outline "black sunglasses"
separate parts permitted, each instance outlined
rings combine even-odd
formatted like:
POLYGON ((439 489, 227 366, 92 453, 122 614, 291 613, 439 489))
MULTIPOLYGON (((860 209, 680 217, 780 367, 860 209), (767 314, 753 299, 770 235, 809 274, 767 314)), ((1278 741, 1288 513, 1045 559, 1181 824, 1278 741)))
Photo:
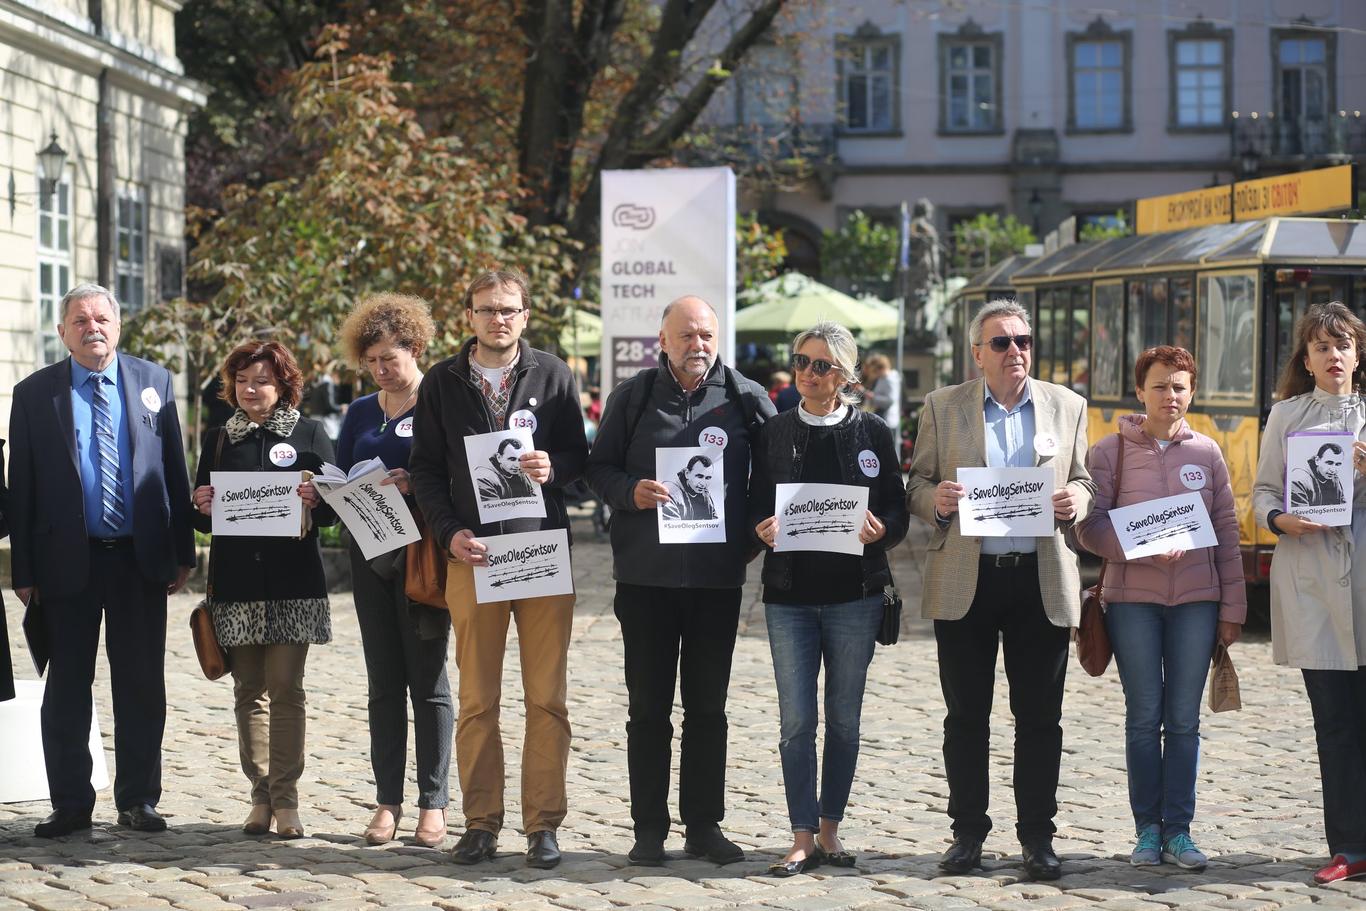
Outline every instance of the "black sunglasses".
POLYGON ((822 377, 829 373, 836 365, 821 359, 812 360, 809 356, 802 354, 793 354, 791 361, 792 368, 794 373, 800 373, 809 367, 815 376, 822 377))
POLYGON ((1032 347, 1033 337, 1031 333, 1011 336, 995 336, 985 341, 989 344, 992 350, 1002 354, 1008 350, 1012 342, 1022 351, 1028 351, 1032 347))

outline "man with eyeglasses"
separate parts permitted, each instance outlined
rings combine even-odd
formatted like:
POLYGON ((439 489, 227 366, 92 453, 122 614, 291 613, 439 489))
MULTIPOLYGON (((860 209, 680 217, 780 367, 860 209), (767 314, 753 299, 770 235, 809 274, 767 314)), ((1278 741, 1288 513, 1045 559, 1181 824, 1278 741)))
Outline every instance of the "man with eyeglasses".
POLYGON ((561 861, 556 832, 567 812, 566 775, 571 733, 566 705, 567 661, 575 596, 561 595, 476 604, 473 568, 486 562, 485 536, 569 527, 562 488, 580 476, 588 452, 576 384, 569 368, 560 358, 530 347, 521 337, 529 319, 530 294, 524 277, 515 271, 491 271, 478 276, 465 291, 464 304, 475 334, 456 355, 435 365, 422 380, 415 407, 410 465, 417 502, 430 531, 455 560, 448 569, 446 600, 452 619, 459 679, 459 709, 455 747, 466 829, 450 855, 454 862, 470 866, 493 857, 504 818, 504 760, 499 721, 502 671, 509 621, 515 621, 519 640, 526 715, 521 781, 522 816, 528 866, 550 869, 561 861), (476 483, 466 457, 464 437, 503 430, 510 426, 530 428, 534 448, 516 458, 523 476, 542 487, 546 516, 482 524, 479 520, 476 483))
POLYGON ((682 698, 683 728, 680 755, 679 814, 685 826, 684 852, 722 865, 743 860, 743 851, 722 833, 719 824, 724 815, 727 738, 726 701, 750 540, 745 520, 751 443, 760 425, 776 413, 763 388, 717 360, 718 319, 708 302, 688 295, 671 302, 664 310, 660 335, 660 367, 644 370, 615 388, 608 400, 585 473, 591 487, 612 510, 613 575, 617 583, 614 606, 622 631, 628 700, 627 755, 635 843, 628 856, 635 865, 661 866, 671 822, 668 805, 673 728, 670 721, 677 682, 682 698), (720 446, 720 455, 706 471, 721 474, 726 537, 723 543, 660 544, 657 511, 670 503, 670 485, 656 478, 656 448, 720 446))
POLYGON ((1032 344, 1027 311, 1010 299, 989 302, 970 323, 969 336, 981 378, 931 392, 923 407, 907 486, 909 508, 934 528, 924 572, 922 616, 934 620, 942 691, 946 704, 944 754, 954 841, 938 864, 945 873, 963 874, 980 865, 982 845, 992 825, 988 810, 990 720, 998 642, 1002 642, 1015 726, 1014 783, 1018 835, 1026 872, 1032 879, 1058 879, 1062 867, 1052 845, 1062 743, 1061 712, 1070 630, 1080 619, 1078 564, 1062 534, 1090 511, 1095 488, 1083 463, 1087 444, 1085 400, 1069 389, 1029 377, 1032 344), (1042 537, 971 537, 962 533, 958 504, 965 487, 956 481, 958 468, 1052 467, 1055 479, 1053 534, 1042 537))

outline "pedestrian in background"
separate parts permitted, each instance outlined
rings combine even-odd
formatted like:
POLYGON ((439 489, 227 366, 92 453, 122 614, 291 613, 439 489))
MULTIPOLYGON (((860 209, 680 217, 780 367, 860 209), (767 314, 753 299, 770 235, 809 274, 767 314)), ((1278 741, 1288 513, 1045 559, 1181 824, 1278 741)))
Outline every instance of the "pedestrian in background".
MULTIPOLYGON (((371 764, 376 786, 377 809, 362 835, 369 844, 381 844, 394 839, 402 812, 408 737, 408 702, 412 703, 419 810, 413 840, 426 847, 438 847, 446 836, 446 813, 454 716, 446 667, 450 613, 410 602, 406 594, 406 547, 367 561, 353 538, 349 547, 355 605, 366 665, 371 764)), ((347 410, 338 438, 337 465, 344 471, 373 458, 380 458, 390 474, 382 483, 396 485, 411 509, 417 509, 409 469, 417 393, 423 376, 419 363, 436 331, 427 302, 415 296, 384 292, 362 300, 343 323, 339 336, 347 358, 370 374, 380 390, 355 400, 347 410)))
POLYGON ((1194 393, 1198 369, 1192 354, 1184 348, 1162 346, 1144 350, 1135 363, 1135 392, 1146 413, 1120 416, 1118 432, 1103 439, 1088 452, 1087 467, 1096 488, 1094 509, 1076 528, 1080 545, 1108 561, 1104 587, 1106 625, 1125 696, 1126 763, 1137 841, 1129 860, 1135 867, 1172 863, 1188 870, 1203 871, 1208 860, 1190 838, 1200 746, 1200 708, 1215 642, 1229 646, 1238 640, 1246 614, 1246 591, 1239 540, 1239 526, 1227 467, 1216 441, 1191 429, 1184 419, 1194 393), (1218 546, 1126 560, 1111 522, 1109 510, 1193 491, 1198 491, 1214 527, 1218 546))
POLYGON ((1270 578, 1272 653, 1274 663, 1300 668, 1312 710, 1319 757, 1329 863, 1313 875, 1320 884, 1366 875, 1366 561, 1352 558, 1366 547, 1366 444, 1359 440, 1366 418, 1359 392, 1366 377, 1361 358, 1366 344, 1366 325, 1339 301, 1311 306, 1294 326, 1294 348, 1277 385, 1278 402, 1270 410, 1262 437, 1254 493, 1256 522, 1278 535, 1270 578), (1293 432, 1343 430, 1357 437, 1351 456, 1355 471, 1352 525, 1331 528, 1285 510, 1286 436, 1293 432))
POLYGON ((895 438, 900 441, 902 383, 900 374, 892 368, 890 360, 884 354, 876 353, 868 356, 864 363, 864 387, 866 391, 866 402, 870 410, 882 419, 893 431, 895 438))
MULTIPOLYGON (((273 818, 278 836, 297 839, 305 834, 298 812, 297 782, 305 767, 306 697, 303 682, 309 646, 331 641, 328 591, 318 544, 318 527, 336 524, 338 518, 309 480, 296 485, 306 511, 306 532, 298 538, 217 535, 212 543, 211 610, 217 640, 227 651, 234 684, 234 700, 241 767, 251 786, 251 809, 242 827, 247 834, 266 834, 273 818)), ((332 445, 321 423, 298 412, 303 376, 291 352, 278 342, 254 340, 240 344, 229 353, 221 369, 224 400, 236 409, 226 423, 205 433, 193 493, 196 529, 212 533, 213 471, 281 473, 297 477, 301 471, 318 472, 323 463, 336 460, 332 445)))
POLYGON ((882 421, 859 409, 848 387, 857 378, 857 347, 849 331, 834 322, 822 322, 793 339, 792 370, 803 398, 798 406, 763 425, 754 450, 749 512, 757 539, 767 547, 763 567, 763 599, 780 709, 780 755, 793 845, 782 861, 769 867, 771 875, 792 876, 820 865, 854 866, 856 855, 845 850, 839 835, 856 768, 865 683, 883 613, 883 589, 892 581, 886 554, 906 536, 908 519, 904 489, 892 433, 882 421), (777 483, 822 483, 868 487, 868 508, 858 534, 864 554, 776 552, 772 549, 782 521, 774 515, 777 483), (816 748, 818 681, 823 666, 826 674, 824 746, 818 785, 816 748))

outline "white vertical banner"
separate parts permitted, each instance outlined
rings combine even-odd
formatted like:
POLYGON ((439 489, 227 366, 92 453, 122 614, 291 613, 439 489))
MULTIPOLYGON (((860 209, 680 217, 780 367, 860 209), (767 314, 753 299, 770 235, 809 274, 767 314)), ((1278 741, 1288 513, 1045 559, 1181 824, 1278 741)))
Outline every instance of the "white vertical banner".
POLYGON ((616 384, 659 362, 658 338, 662 311, 670 301, 687 294, 702 297, 716 309, 720 325, 719 356, 724 363, 734 364, 736 186, 733 172, 729 168, 610 170, 602 173, 601 234, 602 393, 604 398, 616 384))

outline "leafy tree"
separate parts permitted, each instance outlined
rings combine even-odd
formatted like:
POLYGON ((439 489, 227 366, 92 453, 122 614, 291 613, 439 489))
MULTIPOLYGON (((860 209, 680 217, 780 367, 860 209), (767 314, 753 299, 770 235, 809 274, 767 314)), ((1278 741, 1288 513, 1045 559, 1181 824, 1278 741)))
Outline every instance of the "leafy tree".
POLYGON ((532 226, 515 210, 521 199, 512 171, 473 160, 456 139, 430 135, 418 124, 415 112, 398 104, 388 58, 346 54, 346 27, 326 30, 315 58, 294 72, 287 87, 292 145, 312 151, 300 173, 253 188, 239 183, 226 189, 221 213, 192 212, 192 229, 197 235, 190 276, 215 290, 202 305, 183 301, 147 309, 130 322, 131 344, 142 349, 164 347, 183 356, 194 378, 210 378, 227 349, 252 333, 267 333, 287 340, 303 366, 319 369, 335 361, 334 334, 356 299, 371 291, 398 290, 421 295, 431 302, 439 331, 432 355, 448 354, 467 332, 457 291, 483 269, 507 262, 526 271, 536 295, 530 337, 541 342, 557 332, 573 247, 558 226, 532 226))
POLYGON ((852 294, 869 294, 884 299, 891 298, 900 244, 897 226, 873 220, 861 210, 856 210, 848 216, 844 224, 836 231, 827 230, 822 233, 821 254, 821 271, 826 278, 840 284, 852 294))
POLYGON ((736 264, 737 292, 747 291, 777 276, 788 253, 781 230, 769 230, 752 212, 736 215, 736 264))
POLYGON ((1127 236, 1133 233, 1132 227, 1128 222, 1127 214, 1123 209, 1115 211, 1113 223, 1103 223, 1093 222, 1083 225, 1077 239, 1082 242, 1097 241, 1111 238, 1127 236))
POLYGON ((1031 228, 1011 215, 1002 218, 998 213, 982 213, 974 218, 954 224, 952 265, 959 274, 971 273, 989 266, 1013 254, 1022 253, 1026 246, 1037 241, 1031 228))

